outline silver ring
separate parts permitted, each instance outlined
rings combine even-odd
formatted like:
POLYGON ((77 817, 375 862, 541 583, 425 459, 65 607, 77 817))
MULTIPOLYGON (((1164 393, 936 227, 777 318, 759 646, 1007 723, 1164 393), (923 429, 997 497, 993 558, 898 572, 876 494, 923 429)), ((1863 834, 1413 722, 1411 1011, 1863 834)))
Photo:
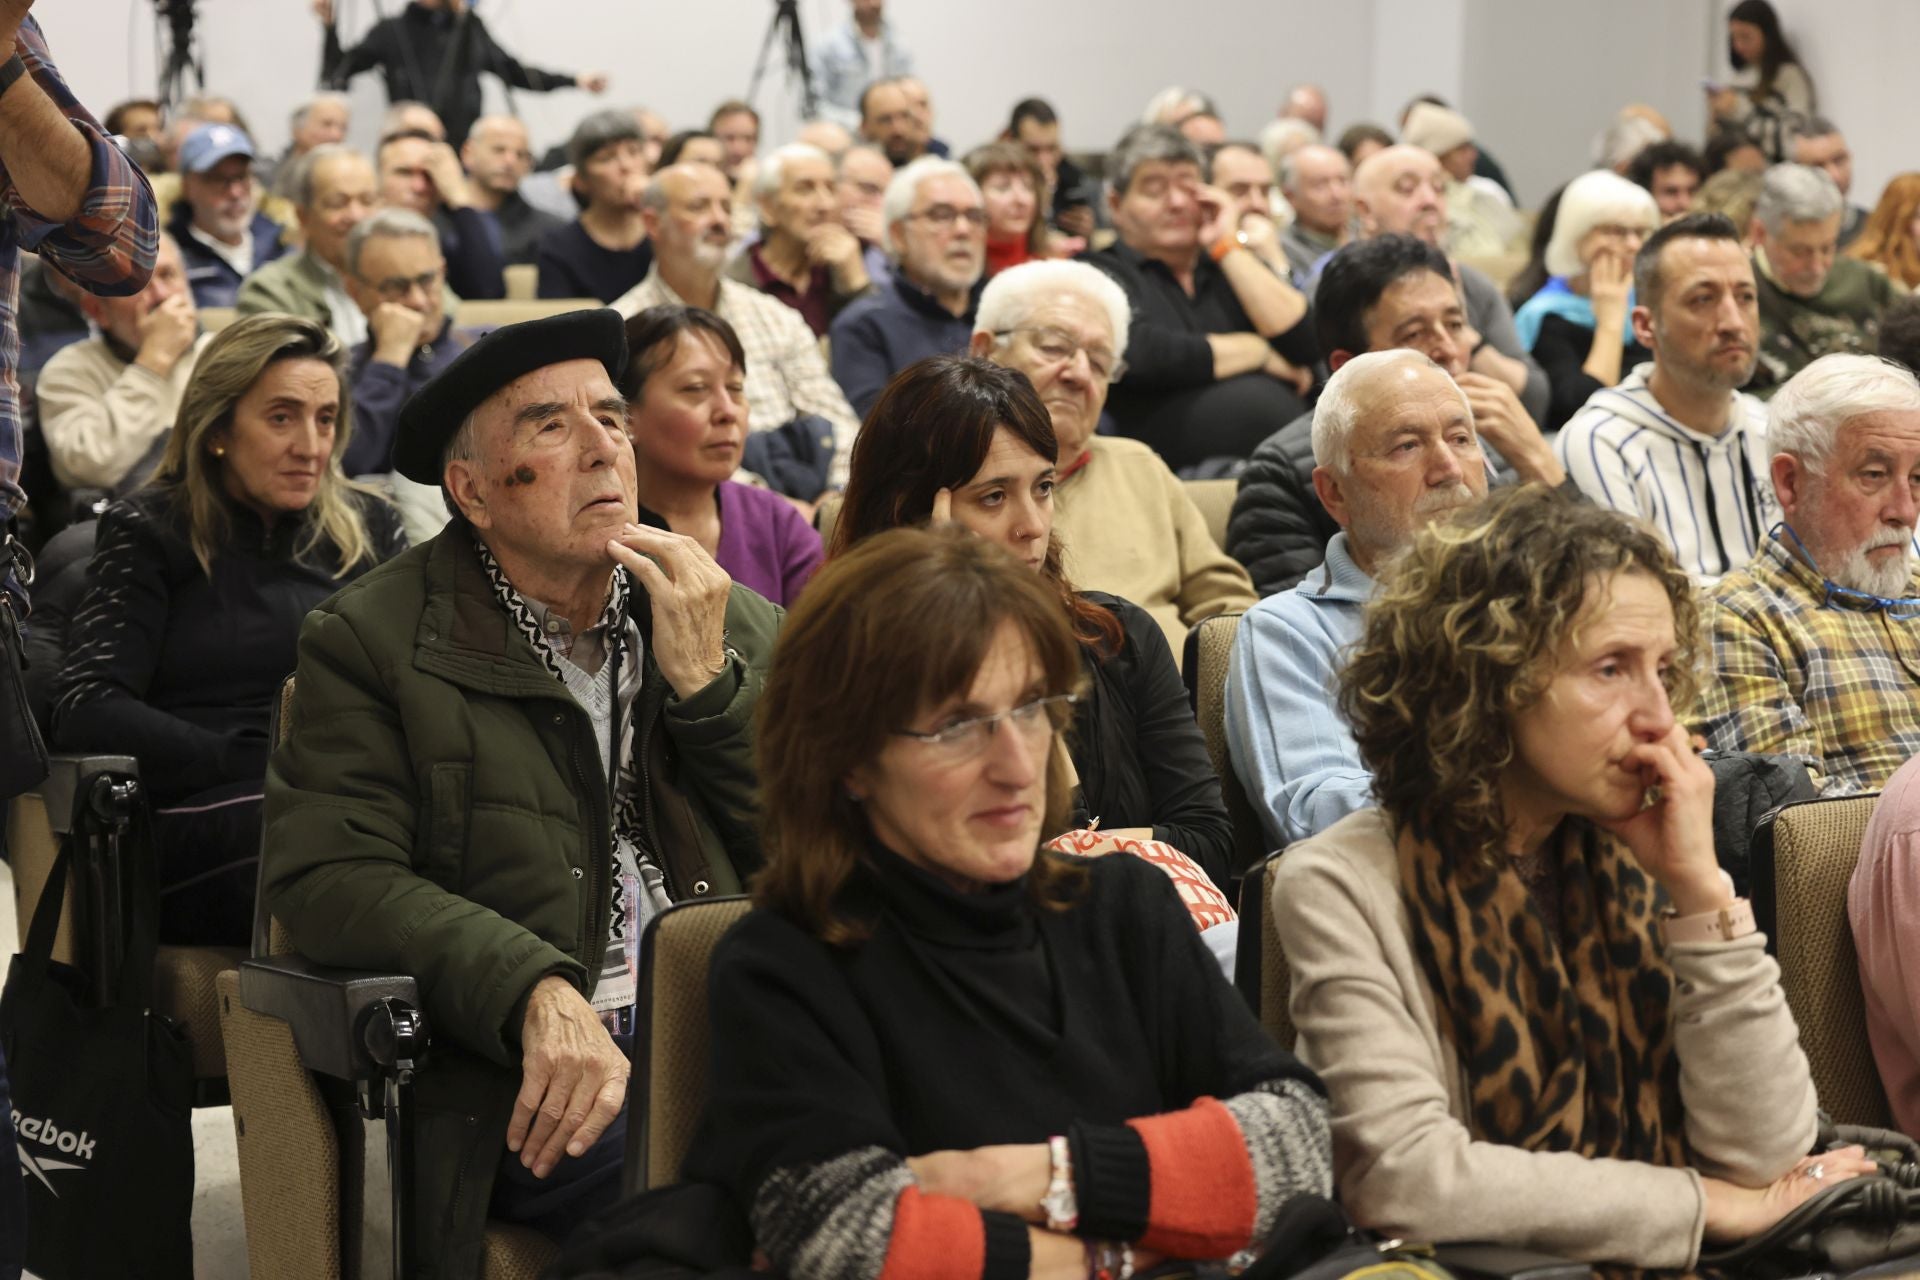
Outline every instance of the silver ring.
POLYGON ((1816 1181, 1823 1181, 1825 1176, 1826 1171, 1823 1164, 1816 1162, 1808 1167, 1805 1172, 1808 1177, 1816 1181))

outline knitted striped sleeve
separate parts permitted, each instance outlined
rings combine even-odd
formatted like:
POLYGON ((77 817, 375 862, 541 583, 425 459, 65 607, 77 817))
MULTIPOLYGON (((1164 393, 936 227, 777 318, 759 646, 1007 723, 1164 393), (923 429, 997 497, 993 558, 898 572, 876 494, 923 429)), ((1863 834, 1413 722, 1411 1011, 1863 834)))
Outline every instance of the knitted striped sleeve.
POLYGON ((1025 1222, 1013 1215, 983 1211, 961 1198, 922 1194, 903 1160, 884 1149, 870 1145, 808 1167, 779 1169, 763 1183, 749 1215, 756 1239, 779 1273, 823 1280, 1013 1280, 1027 1276, 1031 1257, 1025 1222))
POLYGON ((1266 1236, 1282 1204, 1296 1194, 1331 1195, 1332 1167, 1329 1113, 1326 1100, 1308 1084, 1294 1078, 1268 1081, 1223 1102, 1204 1097, 1183 1110, 1114 1125, 1076 1124, 1069 1132, 1082 1235, 1097 1238, 1131 1240, 1166 1256, 1187 1259, 1228 1258, 1266 1236))

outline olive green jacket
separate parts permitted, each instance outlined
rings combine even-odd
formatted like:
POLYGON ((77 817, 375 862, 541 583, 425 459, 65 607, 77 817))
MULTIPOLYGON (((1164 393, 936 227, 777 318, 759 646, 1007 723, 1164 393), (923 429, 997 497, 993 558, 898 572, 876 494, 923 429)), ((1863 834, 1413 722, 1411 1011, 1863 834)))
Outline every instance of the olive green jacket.
MULTIPOLYGON (((610 805, 591 719, 546 668, 495 598, 465 526, 457 522, 433 540, 368 573, 306 617, 300 636, 292 734, 271 760, 266 789, 263 893, 300 954, 326 964, 414 975, 433 1042, 417 1088, 417 1268, 420 1276, 476 1276, 484 1215, 520 1075, 519 1024, 526 995, 540 978, 558 972, 590 994, 607 946, 613 865, 610 805)), ((642 687, 634 703, 639 771, 647 794, 645 841, 675 898, 736 893, 758 862, 750 725, 782 614, 774 605, 736 585, 727 608, 729 667, 686 701, 674 696, 651 657, 648 597, 636 587, 629 598, 647 650, 642 687)))

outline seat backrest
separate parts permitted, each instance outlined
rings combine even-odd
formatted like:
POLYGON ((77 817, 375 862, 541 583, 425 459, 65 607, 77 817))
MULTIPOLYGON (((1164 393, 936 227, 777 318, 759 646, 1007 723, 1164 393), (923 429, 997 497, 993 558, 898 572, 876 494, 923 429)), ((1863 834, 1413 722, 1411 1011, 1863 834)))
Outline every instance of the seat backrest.
POLYGON ((534 264, 509 264, 504 268, 503 277, 507 301, 531 301, 537 299, 538 266, 534 264))
POLYGON ((232 324, 239 318, 236 309, 231 307, 205 307, 197 310, 201 331, 209 334, 217 333, 232 324))
POLYGON ((1242 615, 1233 612, 1204 619, 1197 625, 1189 641, 1196 658, 1187 674, 1193 686, 1195 713, 1212 764, 1221 780, 1223 797, 1232 825, 1234 841, 1231 871, 1240 876, 1270 851, 1257 816, 1231 766, 1224 723, 1224 687, 1232 646, 1242 615))
POLYGON ((488 300, 468 300, 460 302, 455 313, 455 323, 462 328, 492 328, 584 309, 598 308, 605 305, 593 298, 564 299, 488 300))
POLYGON ((676 904, 649 921, 642 940, 639 979, 640 1002, 634 1068, 629 1091, 629 1120, 624 1191, 629 1195, 676 1181, 707 1100, 710 1067, 707 977, 712 951, 722 936, 750 910, 750 900, 742 895, 676 904))
MULTIPOLYGON (((267 863, 265 844, 265 829, 263 823, 261 856, 258 861, 253 927, 252 954, 256 956, 286 955, 294 952, 290 939, 278 921, 271 918, 266 908, 265 873, 267 863)), ((296 675, 290 673, 283 681, 270 715, 269 738, 275 751, 291 737, 294 721, 293 710, 296 675)))
POLYGON ((1225 549, 1228 523, 1238 487, 1238 480, 1214 478, 1183 481, 1185 491, 1205 519, 1208 530, 1216 546, 1225 549))
POLYGON ((1857 955, 1847 910, 1847 893, 1877 794, 1817 800, 1784 806, 1763 821, 1752 845, 1753 896, 1757 919, 1768 934, 1780 962, 1782 987, 1798 1028, 1822 1108, 1840 1122, 1891 1127, 1890 1109, 1870 1048, 1857 955))
POLYGON ((1271 917, 1267 899, 1270 874, 1280 854, 1275 852, 1252 865, 1243 877, 1239 903, 1240 931, 1235 967, 1235 983, 1262 1024, 1282 1047, 1291 1050, 1296 1033, 1290 1018, 1290 972, 1271 917))

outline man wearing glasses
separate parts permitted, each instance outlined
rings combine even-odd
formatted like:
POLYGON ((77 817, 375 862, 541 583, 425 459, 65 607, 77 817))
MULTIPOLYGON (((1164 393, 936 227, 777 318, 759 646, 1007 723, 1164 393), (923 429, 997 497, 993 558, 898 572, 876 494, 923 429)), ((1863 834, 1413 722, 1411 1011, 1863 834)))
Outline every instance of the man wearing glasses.
POLYGON ((180 246, 195 304, 201 308, 234 306, 244 278, 285 252, 279 226, 259 212, 253 178, 254 148, 246 133, 230 125, 210 124, 191 132, 180 148, 181 194, 167 228, 180 246))
MULTIPOLYGON (((386 208, 362 220, 347 237, 344 254, 346 286, 367 320, 368 337, 352 349, 349 372, 353 401, 353 431, 341 461, 347 475, 386 478, 392 471, 391 455, 402 404, 440 373, 480 335, 452 327, 447 320, 444 261, 435 225, 411 210, 386 208)), ((417 543, 436 533, 446 520, 446 510, 431 490, 418 502, 409 502, 410 489, 395 493, 403 512, 410 540, 417 543)))
POLYGON ((829 329, 833 374, 856 411, 864 416, 893 376, 908 365, 931 355, 962 353, 970 341, 985 261, 986 213, 979 187, 960 165, 949 160, 926 156, 902 168, 889 182, 882 208, 893 272, 890 284, 843 310, 829 329))
POLYGON ((1187 629, 1209 616, 1249 609, 1259 600, 1246 571, 1218 547, 1187 490, 1153 451, 1137 441, 1095 433, 1110 386, 1127 371, 1117 353, 1125 348, 1130 320, 1127 296, 1111 278, 1084 262, 1039 261, 1021 264, 998 273, 982 292, 970 352, 1026 374, 1049 412, 1058 447, 1054 528, 1066 552, 1070 579, 1081 587, 1115 594, 1144 608, 1161 626, 1175 655, 1182 652, 1187 629))
POLYGON ((1879 791, 1902 763, 1920 752, 1920 586, 1914 579, 1914 529, 1920 514, 1920 383, 1904 368, 1864 355, 1831 354, 1814 361, 1785 384, 1769 403, 1772 483, 1784 516, 1744 569, 1721 580, 1706 609, 1718 678, 1705 684, 1700 727, 1714 748, 1789 755, 1804 762, 1825 795, 1879 791))

